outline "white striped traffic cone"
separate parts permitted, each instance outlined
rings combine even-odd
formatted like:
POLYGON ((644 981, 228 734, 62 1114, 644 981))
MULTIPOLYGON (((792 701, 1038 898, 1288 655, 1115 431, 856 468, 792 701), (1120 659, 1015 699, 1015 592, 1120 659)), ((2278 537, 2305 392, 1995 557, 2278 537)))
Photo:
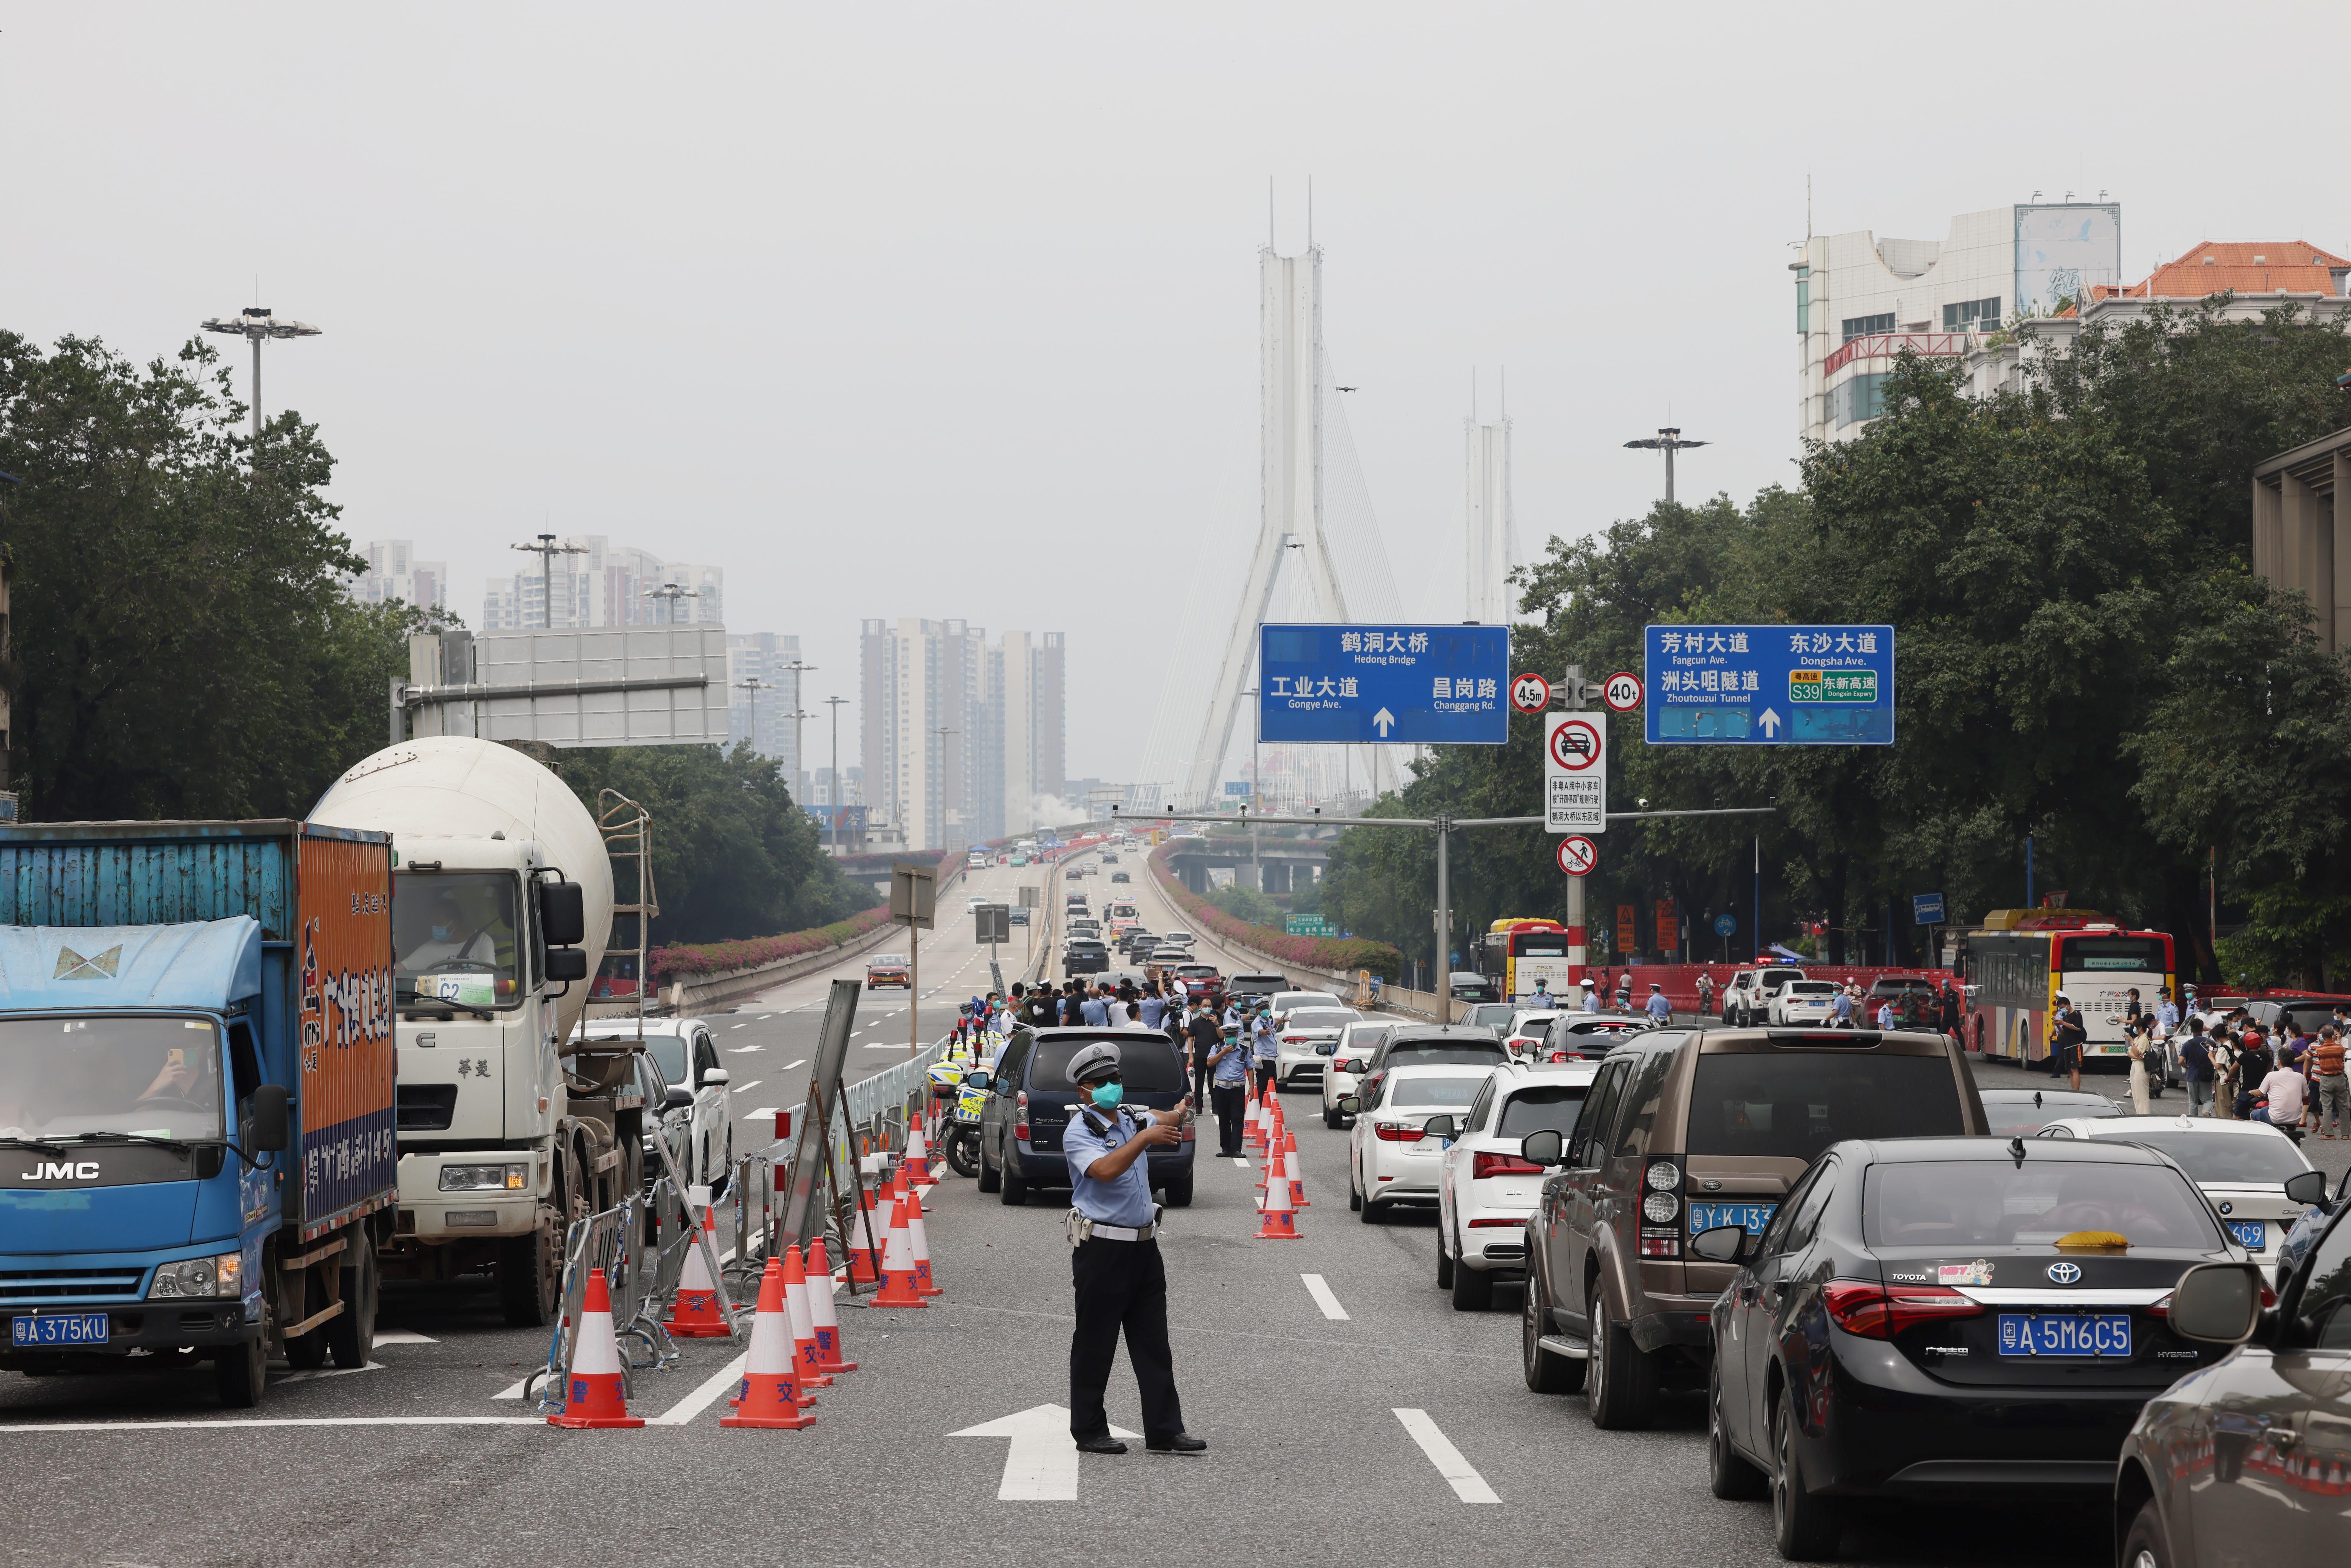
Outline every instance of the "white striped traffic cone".
POLYGON ((721 1427, 798 1429, 813 1425, 815 1419, 801 1409, 801 1395, 795 1371, 789 1319, 784 1297, 784 1272, 779 1261, 770 1258, 764 1271, 735 1413, 721 1419, 721 1427))
POLYGON ((564 1410, 548 1417, 549 1425, 576 1429, 643 1427, 643 1420, 629 1415, 609 1292, 603 1271, 599 1268, 590 1273, 570 1366, 567 1369, 564 1410))

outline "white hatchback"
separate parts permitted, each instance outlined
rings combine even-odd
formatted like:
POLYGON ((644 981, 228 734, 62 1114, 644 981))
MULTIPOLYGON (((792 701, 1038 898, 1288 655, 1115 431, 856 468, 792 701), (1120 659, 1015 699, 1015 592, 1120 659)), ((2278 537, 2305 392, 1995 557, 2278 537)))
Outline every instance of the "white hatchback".
POLYGON ((1375 1103, 1359 1107, 1350 1141, 1350 1206, 1368 1225, 1385 1208, 1399 1204, 1437 1204, 1444 1141, 1424 1134, 1424 1124, 1434 1115, 1466 1113, 1497 1067, 1458 1063, 1395 1067, 1383 1071, 1375 1103))
POLYGON ((2108 1138, 2126 1140, 2152 1148, 2172 1159, 2203 1192, 2231 1236, 2267 1274, 2273 1273, 2283 1239, 2309 1207, 2285 1197, 2284 1183, 2314 1166, 2290 1137, 2269 1124, 2201 1117, 2128 1115, 2054 1120, 2035 1135, 2041 1138, 2108 1138))
POLYGON ((1445 1142, 1440 1160, 1437 1283, 1450 1291, 1457 1311, 1482 1311, 1489 1307, 1497 1277, 1523 1273, 1526 1256, 1525 1226, 1538 1206, 1545 1171, 1520 1155, 1524 1137, 1538 1131, 1555 1130, 1565 1139, 1572 1136, 1597 1065, 1579 1061, 1562 1065, 1511 1064, 1495 1071, 1463 1114, 1432 1116, 1424 1125, 1424 1134, 1445 1142))
POLYGON ((1369 1014, 1343 1028, 1333 1044, 1333 1051, 1322 1077, 1322 1115, 1326 1126, 1335 1130, 1351 1124, 1352 1120, 1336 1110, 1338 1099, 1355 1092, 1371 1058, 1386 1031, 1404 1020, 1392 1016, 1369 1014))

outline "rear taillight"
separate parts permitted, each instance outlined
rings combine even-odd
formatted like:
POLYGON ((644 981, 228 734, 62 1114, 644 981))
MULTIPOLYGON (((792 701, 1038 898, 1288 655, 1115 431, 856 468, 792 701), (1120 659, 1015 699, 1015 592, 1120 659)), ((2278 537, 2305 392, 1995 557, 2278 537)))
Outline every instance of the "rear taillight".
POLYGON ((1541 1176, 1544 1167, 1513 1155, 1480 1152, 1472 1156, 1472 1179, 1482 1179, 1489 1176, 1541 1176))
POLYGON ((1846 1332, 1864 1337, 1888 1339, 1908 1328, 1923 1323, 1980 1315, 1986 1311, 1982 1304, 1949 1287, 1922 1285, 1886 1286, 1868 1281, 1838 1280, 1831 1281, 1823 1290, 1824 1306, 1833 1322, 1846 1332))
POLYGON ((1472 1228, 1522 1228, 1526 1222, 1520 1218, 1486 1218, 1473 1219, 1468 1222, 1468 1227, 1472 1228))
POLYGON ((1015 1124, 1012 1132, 1014 1138, 1026 1141, 1030 1135, 1028 1097, 1025 1091, 1016 1092, 1015 1124))
POLYGON ((1309 1037, 1286 1035, 1281 1037, 1283 1043, 1295 1044, 1305 1043, 1309 1037))
POLYGON ((1425 1134, 1420 1127, 1405 1124, 1374 1124, 1375 1137, 1382 1141, 1408 1143, 1419 1141, 1425 1134))

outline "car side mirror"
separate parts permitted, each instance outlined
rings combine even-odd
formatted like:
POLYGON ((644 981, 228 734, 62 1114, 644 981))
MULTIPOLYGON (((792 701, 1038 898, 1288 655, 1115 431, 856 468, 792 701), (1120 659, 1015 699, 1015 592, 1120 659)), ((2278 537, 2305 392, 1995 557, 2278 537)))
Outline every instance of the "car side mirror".
POLYGON ((1521 1142, 1520 1157, 1530 1163, 1547 1167, 1558 1166, 1562 1162, 1564 1148, 1562 1136, 1557 1130, 1544 1129, 1527 1135, 1521 1142))
POLYGON ((731 1082, 729 1071, 722 1067, 711 1067, 704 1071, 701 1081, 704 1087, 724 1087, 731 1082))
POLYGON ((962 1081, 965 1087, 979 1090, 986 1090, 991 1087, 992 1081, 990 1074, 983 1070, 967 1072, 962 1081))
POLYGON ((1341 1113, 1352 1116, 1359 1114, 1361 1110, 1360 1097, 1355 1095, 1342 1096, 1337 1103, 1337 1109, 1341 1113))
POLYGON ((577 947, 550 947, 545 956, 545 977, 550 981, 583 981, 587 976, 586 951, 577 947))
POLYGON ((692 1108, 695 1095, 682 1085, 672 1085, 667 1088, 664 1101, 664 1111, 692 1108))
POLYGON ((2327 1195, 2325 1173, 2314 1169, 2298 1174, 2284 1184, 2284 1195, 2291 1201, 2331 1211, 2327 1195))
POLYGON ((1448 1113, 1431 1117, 1423 1124, 1423 1132, 1425 1135, 1451 1140, 1458 1136, 1458 1124, 1457 1118, 1448 1113))
POLYGON ((1693 1255, 1707 1260, 1722 1263, 1735 1263, 1741 1260, 1746 1251, 1747 1231, 1738 1224, 1714 1227, 1697 1233, 1690 1240, 1690 1249, 1693 1255))
POLYGON ((250 1096, 251 1127, 250 1141, 256 1153, 284 1152, 290 1147, 289 1092, 284 1085, 264 1084, 256 1088, 250 1096))
POLYGON ((2207 1263, 2189 1269, 2179 1279, 2172 1293, 2168 1320, 2172 1332, 2192 1339, 2229 1344, 2242 1343, 2256 1330, 2262 1311, 2262 1280, 2258 1267, 2251 1263, 2207 1263))

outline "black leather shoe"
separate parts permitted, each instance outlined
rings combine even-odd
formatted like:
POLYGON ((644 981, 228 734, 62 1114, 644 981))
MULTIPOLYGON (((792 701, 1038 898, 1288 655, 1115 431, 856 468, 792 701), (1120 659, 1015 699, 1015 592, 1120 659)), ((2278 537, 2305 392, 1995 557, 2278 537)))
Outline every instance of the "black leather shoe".
POLYGON ((1205 1440, 1184 1431, 1166 1438, 1147 1440, 1147 1451, 1157 1453, 1194 1454, 1204 1451, 1207 1447, 1205 1440))
POLYGON ((1076 1440, 1076 1447, 1079 1452, 1111 1455, 1123 1455, 1129 1451, 1126 1443, 1104 1434, 1076 1440))

